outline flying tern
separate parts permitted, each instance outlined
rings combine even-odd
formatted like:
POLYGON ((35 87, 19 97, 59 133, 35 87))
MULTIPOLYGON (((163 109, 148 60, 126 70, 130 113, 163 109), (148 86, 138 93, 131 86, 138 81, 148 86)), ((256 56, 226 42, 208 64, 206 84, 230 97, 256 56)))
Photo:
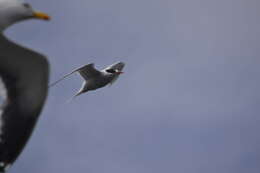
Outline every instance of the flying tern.
POLYGON ((122 71, 125 65, 123 62, 120 62, 113 64, 100 71, 96 69, 95 70, 94 63, 88 64, 75 70, 68 74, 63 77, 50 85, 49 87, 51 87, 53 86, 62 80, 71 75, 74 73, 78 72, 80 75, 84 80, 84 81, 81 88, 80 89, 72 98, 73 98, 89 91, 99 89, 97 88, 101 88, 109 84, 113 84, 123 72, 122 71))

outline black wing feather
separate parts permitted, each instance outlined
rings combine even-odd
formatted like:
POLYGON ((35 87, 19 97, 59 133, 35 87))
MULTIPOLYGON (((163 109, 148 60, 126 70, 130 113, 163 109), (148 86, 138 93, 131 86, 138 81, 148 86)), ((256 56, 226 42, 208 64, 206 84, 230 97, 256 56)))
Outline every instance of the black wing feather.
POLYGON ((0 116, 0 172, 4 172, 6 167, 13 163, 22 151, 27 142, 30 137, 35 125, 43 106, 47 93, 48 88, 49 66, 45 57, 40 54, 15 44, 7 39, 2 34, 0 37, 0 76, 7 90, 7 98, 2 106, 2 112, 0 116), (25 104, 29 101, 34 104, 25 104), (31 86, 31 82, 33 82, 34 86, 31 86))

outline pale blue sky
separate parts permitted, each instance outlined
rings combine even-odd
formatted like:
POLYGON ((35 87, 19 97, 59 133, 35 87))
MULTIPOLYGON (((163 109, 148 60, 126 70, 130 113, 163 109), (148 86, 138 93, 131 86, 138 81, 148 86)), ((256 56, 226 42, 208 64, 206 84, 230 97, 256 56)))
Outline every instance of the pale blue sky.
POLYGON ((51 89, 45 107, 32 138, 24 151, 10 171, 10 173, 55 173, 59 172, 68 173, 75 172, 98 173, 200 173, 259 173, 260 147, 259 125, 260 121, 260 91, 259 67, 260 41, 260 25, 259 21, 260 1, 256 0, 130 0, 126 1, 116 0, 55 0, 29 0, 35 8, 47 12, 54 18, 51 22, 31 21, 18 24, 9 29, 7 33, 11 38, 48 56, 51 64, 51 82, 77 67, 94 62, 97 68, 102 68, 117 61, 126 62, 125 72, 113 86, 85 94, 68 104, 65 102, 80 88, 81 80, 79 76, 75 75, 51 89))

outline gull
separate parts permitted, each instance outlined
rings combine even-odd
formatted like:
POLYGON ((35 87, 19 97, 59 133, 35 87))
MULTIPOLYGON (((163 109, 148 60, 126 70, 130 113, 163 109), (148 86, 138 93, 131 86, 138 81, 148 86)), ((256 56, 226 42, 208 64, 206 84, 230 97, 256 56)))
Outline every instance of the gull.
POLYGON ((18 22, 29 19, 37 19, 48 20, 51 18, 46 14, 41 12, 37 12, 27 3, 22 2, 18 0, 0 0, 0 65, 1 91, 3 102, 0 106, 0 173, 5 172, 7 168, 9 168, 17 158, 22 151, 27 142, 30 137, 45 101, 47 94, 48 88, 49 68, 49 64, 44 55, 19 45, 9 40, 3 33, 8 27, 18 22))
POLYGON ((122 70, 124 68, 125 64, 123 62, 119 62, 111 65, 100 71, 96 69, 95 70, 94 63, 88 64, 75 70, 74 70, 70 73, 64 76, 60 79, 50 85, 49 87, 51 87, 55 85, 62 80, 76 72, 78 72, 80 75, 84 80, 84 81, 81 88, 80 89, 72 98, 74 98, 82 94, 92 90, 97 90, 95 89, 101 88, 109 84, 111 84, 111 85, 118 79, 119 75, 123 73, 122 70))

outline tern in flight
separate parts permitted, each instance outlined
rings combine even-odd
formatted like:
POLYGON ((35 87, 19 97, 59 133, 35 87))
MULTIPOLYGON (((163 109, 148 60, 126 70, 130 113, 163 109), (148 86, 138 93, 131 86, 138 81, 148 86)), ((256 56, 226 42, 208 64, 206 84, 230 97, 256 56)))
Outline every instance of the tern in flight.
POLYGON ((46 58, 41 54, 17 44, 6 38, 3 33, 6 28, 15 23, 28 19, 36 19, 49 20, 50 18, 48 15, 41 12, 35 12, 30 5, 19 0, 0 0, 0 69, 1 95, 4 100, 0 107, 0 173, 4 173, 17 158, 22 151, 32 132, 44 104, 47 94, 48 88, 49 68, 49 64, 46 58))
POLYGON ((76 94, 73 98, 89 91, 99 89, 97 88, 101 88, 109 84, 112 84, 118 79, 119 75, 123 73, 122 70, 124 68, 125 64, 123 62, 120 62, 113 64, 100 71, 96 69, 95 68, 93 63, 89 64, 86 65, 77 69, 66 75, 60 79, 50 85, 51 88, 53 86, 65 78, 76 72, 78 72, 80 75, 84 80, 84 81, 81 88, 76 94))

